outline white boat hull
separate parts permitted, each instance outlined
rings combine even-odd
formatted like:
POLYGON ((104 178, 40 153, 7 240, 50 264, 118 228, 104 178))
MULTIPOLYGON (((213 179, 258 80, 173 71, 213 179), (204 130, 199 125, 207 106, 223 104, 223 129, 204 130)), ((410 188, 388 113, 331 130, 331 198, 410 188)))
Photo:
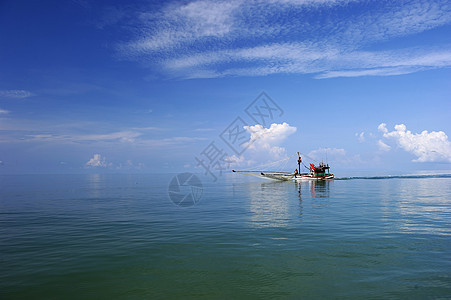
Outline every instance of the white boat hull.
POLYGON ((334 179, 334 175, 332 174, 327 174, 323 176, 316 176, 309 174, 297 175, 293 177, 293 180, 298 181, 309 181, 326 180, 330 180, 334 179))

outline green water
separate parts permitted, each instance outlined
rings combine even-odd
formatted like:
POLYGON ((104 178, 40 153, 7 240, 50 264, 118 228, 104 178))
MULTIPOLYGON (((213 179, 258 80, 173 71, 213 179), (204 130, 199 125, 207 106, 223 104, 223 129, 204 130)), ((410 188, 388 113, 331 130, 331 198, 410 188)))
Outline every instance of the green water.
POLYGON ((189 208, 178 207, 168 198, 168 185, 174 175, 34 175, 0 176, 0 299, 115 299, 222 298, 355 298, 430 299, 451 298, 451 178, 400 178, 339 180, 318 183, 257 181, 233 174, 223 176, 217 184, 202 177, 203 195, 200 202, 189 208))

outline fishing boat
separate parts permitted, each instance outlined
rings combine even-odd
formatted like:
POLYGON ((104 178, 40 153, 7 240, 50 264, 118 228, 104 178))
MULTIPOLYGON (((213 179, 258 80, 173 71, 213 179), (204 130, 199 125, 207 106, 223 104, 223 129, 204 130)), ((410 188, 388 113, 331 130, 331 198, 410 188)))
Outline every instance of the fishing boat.
POLYGON ((297 162, 299 167, 293 172, 269 171, 245 171, 233 170, 231 171, 245 175, 255 176, 269 179, 286 181, 293 180, 297 181, 310 180, 329 180, 334 179, 334 174, 330 174, 330 166, 321 162, 317 165, 310 163, 308 167, 304 164, 300 155, 298 151, 298 158, 297 162), (303 167, 309 171, 304 173, 300 172, 302 163, 303 167))
POLYGON ((302 159, 298 151, 298 169, 295 170, 295 174, 293 178, 293 180, 299 181, 306 180, 327 180, 334 179, 334 174, 331 174, 329 165, 322 162, 320 162, 316 167, 314 163, 310 163, 310 167, 305 166, 305 165, 302 161, 302 159), (297 171, 301 169, 301 164, 307 169, 310 171, 307 173, 302 173, 297 171))
POLYGON ((299 181, 304 180, 327 180, 334 179, 334 174, 331 174, 329 165, 321 162, 318 166, 315 166, 312 162, 310 165, 310 172, 308 173, 298 173, 294 175, 293 180, 299 181))

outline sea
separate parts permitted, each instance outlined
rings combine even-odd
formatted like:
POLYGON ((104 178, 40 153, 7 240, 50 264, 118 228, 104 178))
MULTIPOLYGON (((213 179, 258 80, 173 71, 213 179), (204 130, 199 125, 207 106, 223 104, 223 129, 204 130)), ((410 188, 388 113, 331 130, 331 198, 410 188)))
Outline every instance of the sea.
POLYGON ((234 174, 224 174, 215 181, 203 174, 132 174, 22 175, 0 175, 0 299, 7 299, 319 299, 451 299, 451 175, 430 175, 351 177, 322 182, 280 182, 234 174))

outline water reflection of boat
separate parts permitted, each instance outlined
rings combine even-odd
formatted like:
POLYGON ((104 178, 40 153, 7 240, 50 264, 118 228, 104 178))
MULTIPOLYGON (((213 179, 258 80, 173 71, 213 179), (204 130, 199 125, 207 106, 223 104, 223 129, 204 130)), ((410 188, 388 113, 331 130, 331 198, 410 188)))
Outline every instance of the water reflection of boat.
POLYGON ((329 181, 310 181, 306 182, 300 181, 296 181, 296 186, 298 191, 298 195, 301 202, 307 198, 309 194, 312 201, 312 207, 316 208, 326 206, 328 202, 330 185, 333 184, 329 181))
POLYGON ((313 198, 317 198, 315 197, 322 198, 329 197, 329 184, 331 184, 327 181, 314 181, 310 183, 311 189, 311 193, 313 198))
POLYGON ((249 226, 257 228, 276 227, 285 227, 290 226, 291 221, 297 219, 302 220, 306 217, 314 217, 319 214, 314 210, 323 208, 329 206, 329 189, 332 185, 334 181, 296 181, 292 182, 282 181, 275 181, 257 182, 239 182, 234 185, 235 198, 248 199, 244 206, 247 211, 246 216, 249 226))
POLYGON ((303 188, 304 189, 306 189, 310 190, 311 197, 315 199, 316 198, 325 198, 329 197, 329 193, 330 181, 314 181, 304 182, 296 181, 296 186, 298 190, 299 197, 301 197, 303 188))

